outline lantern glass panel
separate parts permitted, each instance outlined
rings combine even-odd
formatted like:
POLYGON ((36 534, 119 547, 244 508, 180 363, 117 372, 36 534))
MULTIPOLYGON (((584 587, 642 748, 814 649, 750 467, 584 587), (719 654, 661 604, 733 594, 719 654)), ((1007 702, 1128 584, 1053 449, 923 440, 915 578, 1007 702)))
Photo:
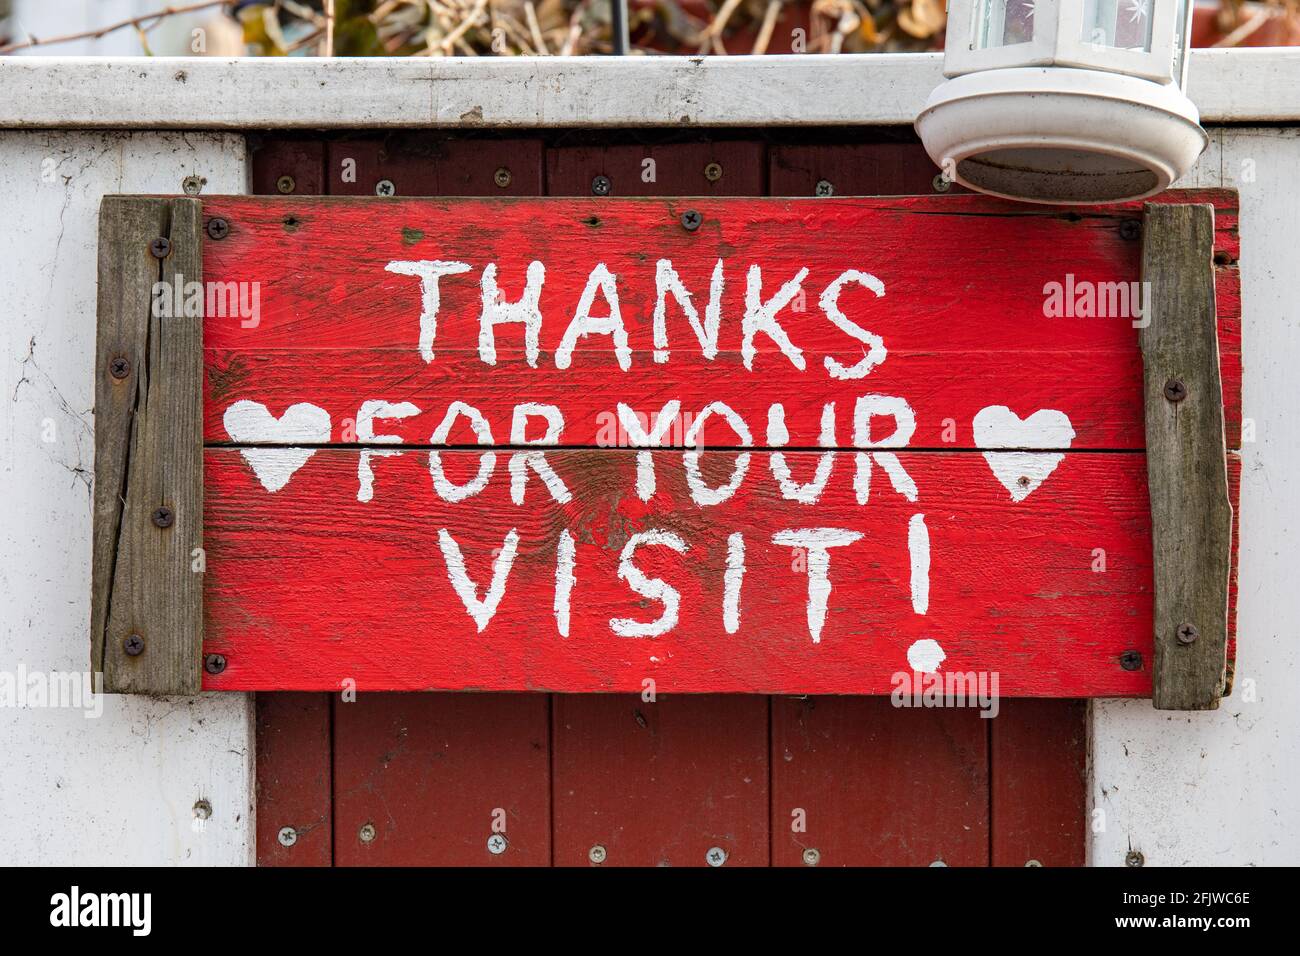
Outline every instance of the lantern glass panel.
POLYGON ((986 49, 1032 42, 1034 38, 1034 26, 1035 0, 978 0, 974 28, 974 49, 986 49))
POLYGON ((1151 10, 1154 0, 1085 0, 1081 40, 1092 45, 1144 52, 1152 51, 1152 19, 1151 10))

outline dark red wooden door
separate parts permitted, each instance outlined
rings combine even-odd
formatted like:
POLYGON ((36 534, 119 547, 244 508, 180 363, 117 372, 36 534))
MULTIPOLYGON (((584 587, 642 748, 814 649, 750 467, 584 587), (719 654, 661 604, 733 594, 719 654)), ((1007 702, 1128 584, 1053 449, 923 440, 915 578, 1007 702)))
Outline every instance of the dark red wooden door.
MULTIPOLYGON (((983 719, 975 709, 915 710, 893 708, 888 698, 677 695, 650 700, 634 695, 454 694, 361 694, 354 700, 340 694, 257 694, 257 840, 260 865, 726 865, 1080 865, 1084 862, 1085 706, 1081 701, 1005 700, 996 719, 983 719)), ((779 143, 758 135, 702 138, 553 136, 453 139, 428 133, 340 139, 268 138, 253 152, 254 192, 265 194, 728 196, 901 195, 934 191, 936 169, 912 142, 779 143)))

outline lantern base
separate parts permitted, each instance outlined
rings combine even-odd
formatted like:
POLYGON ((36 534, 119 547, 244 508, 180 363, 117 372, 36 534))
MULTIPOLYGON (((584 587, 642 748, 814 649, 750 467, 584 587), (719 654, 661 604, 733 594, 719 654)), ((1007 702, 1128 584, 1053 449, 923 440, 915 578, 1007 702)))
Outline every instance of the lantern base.
POLYGON ((1195 106, 1175 85, 1163 85, 1125 75, 1090 70, 1051 67, 998 69, 962 75, 943 82, 930 96, 915 125, 929 156, 954 180, 974 190, 1015 200, 1054 204, 1106 203, 1145 198, 1165 190, 1189 169, 1209 143, 1195 106))

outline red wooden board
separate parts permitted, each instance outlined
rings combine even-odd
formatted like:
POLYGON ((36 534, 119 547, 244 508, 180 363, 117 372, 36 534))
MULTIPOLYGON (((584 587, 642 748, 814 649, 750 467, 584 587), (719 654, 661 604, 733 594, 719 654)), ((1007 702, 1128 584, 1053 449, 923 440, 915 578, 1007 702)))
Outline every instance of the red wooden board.
POLYGON ((953 708, 901 709, 882 698, 844 697, 774 698, 771 763, 773 768, 772 824, 773 865, 782 866, 983 866, 989 863, 987 730, 1000 719, 984 719, 975 710, 953 708))
POLYGON ((335 700, 335 860, 338 865, 403 865, 415 862, 451 866, 538 866, 551 864, 551 806, 545 781, 549 773, 548 698, 543 695, 505 694, 359 694, 351 703, 335 700))
POLYGON ((681 695, 646 701, 639 695, 554 695, 554 817, 555 865, 593 866, 592 847, 604 848, 596 857, 600 866, 768 866, 768 698, 756 695, 681 695))
MULTIPOLYGON (((1119 235, 1126 209, 1081 214, 1030 211, 974 196, 892 200, 456 201, 208 200, 204 210, 231 223, 230 237, 207 245, 207 278, 261 284, 259 322, 207 322, 207 442, 207 452, 208 649, 228 656, 226 673, 206 679, 211 688, 332 688, 350 677, 362 688, 638 690, 651 678, 660 692, 734 690, 792 693, 885 693, 937 641, 945 671, 998 672, 1003 695, 1120 695, 1149 693, 1149 674, 1119 667, 1122 651, 1150 652, 1150 560, 1136 330, 1124 318, 1044 318, 1044 283, 1135 280, 1140 245, 1119 235), (686 481, 691 461, 680 449, 654 452, 655 495, 637 496, 637 453, 607 445, 617 402, 651 415, 672 398, 693 416, 715 401, 735 409, 753 440, 744 441, 716 415, 704 433, 703 478, 710 488, 726 482, 741 444, 754 446, 738 492, 716 505, 686 481), (499 450, 486 489, 461 501, 429 479, 430 437, 453 401, 480 408, 499 450), (667 307, 668 362, 654 361, 655 259, 671 258, 702 313, 715 261, 725 259, 717 358, 707 360, 671 295, 667 307), (486 360, 480 337, 481 271, 495 262, 505 301, 517 301, 531 260, 545 263, 538 354, 525 355, 520 324, 496 326, 495 365, 486 360), (545 460, 565 486, 555 494, 529 471, 522 506, 512 500, 507 459, 541 433, 541 422, 512 435, 512 413, 522 401, 557 405, 565 426, 545 460), (917 425, 890 478, 883 460, 858 454, 852 410, 866 394, 903 398, 917 425), (577 339, 571 358, 560 355, 563 337, 597 261, 615 275, 628 346, 603 333, 577 339), (810 480, 821 456, 809 450, 774 455, 768 407, 783 404, 790 448, 817 449, 823 403, 837 404, 830 478, 814 505, 783 497, 775 476, 786 465, 799 483, 810 480), (806 302, 777 315, 803 359, 760 332, 748 354, 740 318, 755 295, 765 300, 806 265, 806 302), (385 268, 391 261, 461 260, 469 270, 442 280, 436 337, 420 352, 421 282, 385 268), (361 402, 413 403, 415 414, 376 421, 371 495, 359 502, 359 450, 352 442, 361 402), (987 450, 990 432, 972 427, 990 409, 1011 425, 1042 408, 1069 419, 1068 431, 1015 431, 1005 447, 1034 449, 1022 459, 987 450), (620 581, 620 555, 631 535, 655 529, 681 538, 637 549, 634 563, 676 596, 665 603, 620 581), (872 273, 884 295, 845 285, 841 329, 827 319, 820 292, 846 269, 872 273), (556 619, 556 554, 563 534, 573 535, 575 570, 565 638, 556 619), (839 528, 823 590, 817 552, 778 543, 804 528, 839 528), (833 379, 826 362, 858 363, 872 342, 847 322, 880 336, 889 353, 864 379, 833 379), (479 608, 481 631, 466 609, 482 597, 503 546, 510 569, 494 612, 479 608), (307 402, 326 425, 287 434, 270 426, 289 406, 307 402), (264 404, 262 432, 227 418, 232 405, 264 404), (616 635, 641 630, 677 603, 677 625, 654 638, 616 635), (267 457, 303 459, 284 486, 268 475, 267 457), (728 575, 727 552, 735 534, 744 536, 744 575, 728 575), (929 575, 917 571, 919 519, 929 540, 929 575), (751 264, 763 268, 762 290, 745 291, 751 264), (859 470, 873 475, 869 500, 860 504, 859 470), (688 207, 704 220, 692 233, 678 219, 688 207), (723 613, 730 593, 739 593, 735 628, 723 613), (1040 486, 1028 473, 1060 459, 1040 486), (309 446, 302 452, 248 446, 276 443, 309 446), (1106 572, 1095 572, 1096 549, 1106 550, 1106 572), (464 564, 459 593, 448 576, 464 564)), ((432 437, 447 480, 463 486, 481 465, 466 419, 432 437)), ((1239 321, 1221 307, 1226 409, 1233 436, 1239 413, 1239 321)), ((1233 256, 1233 216, 1219 217, 1225 256, 1233 256)), ((874 419, 882 438, 893 422, 874 419)))

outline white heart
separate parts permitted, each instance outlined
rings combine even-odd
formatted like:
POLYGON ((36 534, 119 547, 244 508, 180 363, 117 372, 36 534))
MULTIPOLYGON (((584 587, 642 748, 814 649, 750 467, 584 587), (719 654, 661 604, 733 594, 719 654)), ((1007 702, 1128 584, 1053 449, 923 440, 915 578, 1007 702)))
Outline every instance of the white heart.
MULTIPOLYGON (((300 403, 290 406, 277 421, 264 404, 242 399, 228 407, 223 417, 225 429, 231 440, 239 444, 327 443, 332 435, 330 415, 323 409, 309 403, 300 403)), ((294 474, 315 453, 315 449, 296 447, 255 448, 240 448, 240 453, 264 487, 273 493, 283 488, 294 474)))
MULTIPOLYGON (((980 449, 998 449, 1069 448, 1075 435, 1068 416, 1058 410, 1042 409, 1022 420, 1006 406, 989 406, 979 411, 973 421, 975 444, 980 449)), ((1064 458, 1064 453, 1017 451, 984 451, 984 456, 996 478, 1009 492, 1013 501, 1023 501, 1046 480, 1064 458)))

